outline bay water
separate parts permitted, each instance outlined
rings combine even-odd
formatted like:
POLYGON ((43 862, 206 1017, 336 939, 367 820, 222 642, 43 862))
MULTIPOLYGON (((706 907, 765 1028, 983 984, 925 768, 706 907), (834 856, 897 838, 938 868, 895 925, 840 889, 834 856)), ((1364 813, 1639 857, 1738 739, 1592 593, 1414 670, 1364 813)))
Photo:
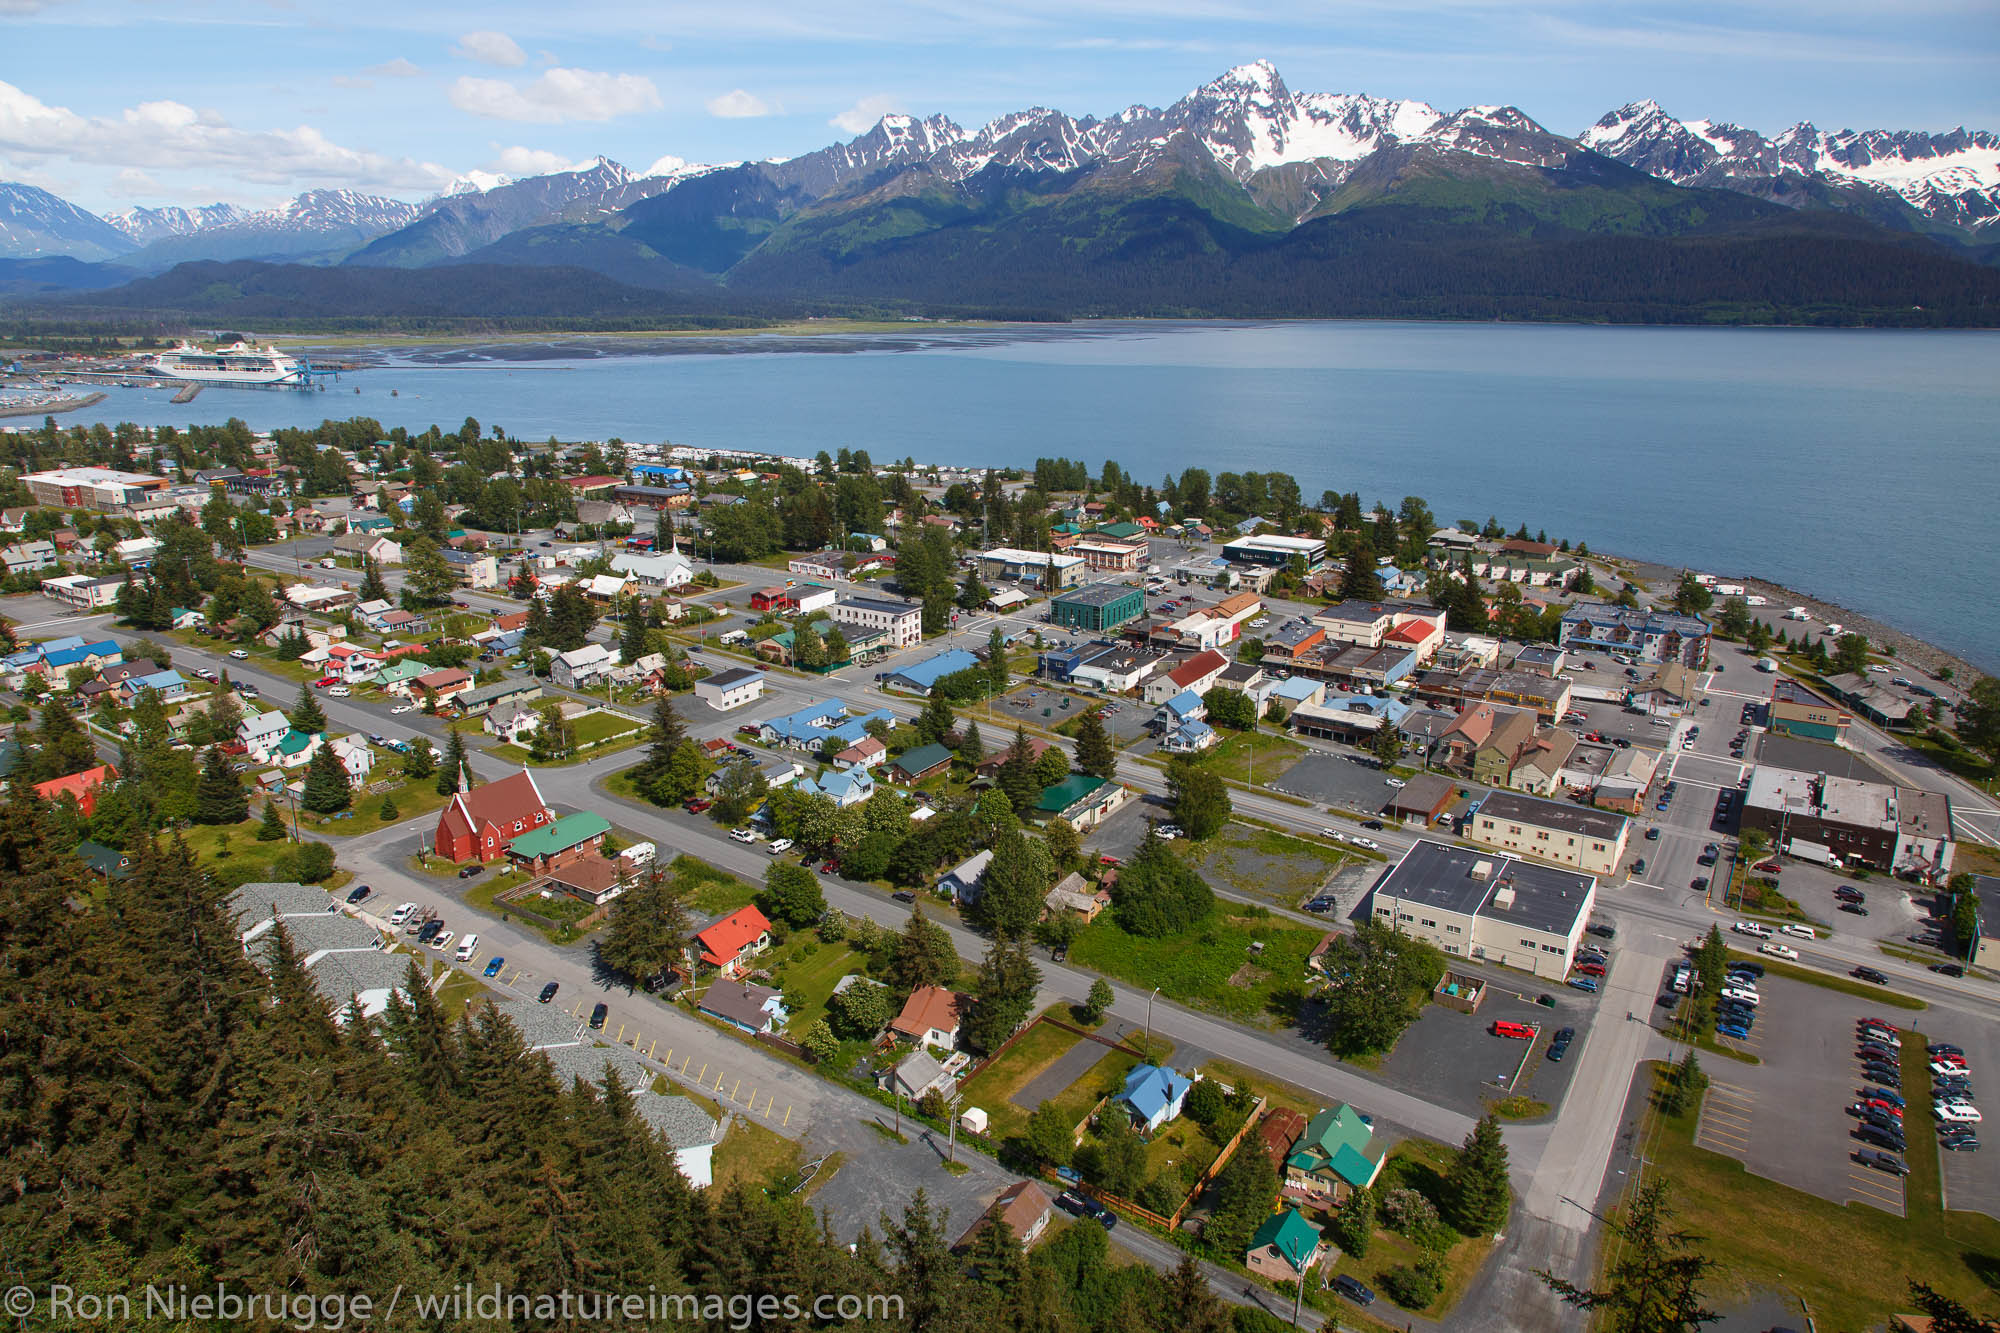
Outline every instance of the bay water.
POLYGON ((1358 491, 1366 504, 1421 494, 1443 522, 1492 516, 1603 550, 1716 573, 1760 576, 1853 608, 2000 671, 2000 333, 1339 322, 1107 322, 1075 325, 656 339, 578 338, 339 351, 371 362, 312 393, 208 389, 188 405, 157 389, 112 389, 104 402, 61 420, 181 425, 240 417, 256 428, 313 425, 325 417, 372 416, 387 426, 457 428, 467 416, 526 439, 627 439, 802 455, 864 448, 872 459, 1024 467, 1043 455, 1116 462, 1149 483, 1182 470, 1291 472, 1310 502, 1324 490, 1358 491))

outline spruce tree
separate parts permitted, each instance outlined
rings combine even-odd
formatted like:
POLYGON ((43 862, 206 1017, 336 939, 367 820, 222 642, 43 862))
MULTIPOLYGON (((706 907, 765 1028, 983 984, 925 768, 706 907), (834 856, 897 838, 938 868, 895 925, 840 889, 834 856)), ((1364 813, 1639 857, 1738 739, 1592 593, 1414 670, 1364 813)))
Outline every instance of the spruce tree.
POLYGON ((919 904, 912 912, 897 942, 891 958, 890 973, 892 985, 906 993, 926 985, 947 985, 957 976, 960 962, 948 934, 939 926, 926 919, 919 904))
POLYGON ((35 737, 41 748, 30 752, 33 756, 32 771, 36 782, 45 781, 88 770, 100 763, 91 738, 76 722, 71 710, 58 698, 44 706, 35 737))
POLYGON ((623 621, 619 643, 620 660, 628 666, 647 653, 648 635, 643 613, 628 605, 623 621))
POLYGON ((378 566, 373 557, 364 555, 363 567, 363 577, 358 589, 358 599, 363 602, 389 599, 389 593, 378 566))
POLYGON ((403 761, 403 772, 409 778, 419 780, 433 775, 436 770, 437 759, 436 753, 427 737, 419 736, 412 741, 403 761))
POLYGON ((210 746, 206 752, 202 771, 197 784, 195 807, 193 815, 194 822, 207 825, 229 825, 242 822, 247 816, 248 808, 247 797, 227 758, 217 746, 210 746))
POLYGON ((438 768, 435 790, 440 794, 448 796, 458 790, 465 761, 464 739, 454 727, 448 731, 445 749, 438 768))
POLYGON ((984 743, 976 720, 969 719, 961 731, 958 753, 961 760, 970 768, 976 768, 985 758, 984 743))
POLYGON ((1086 712, 1079 721, 1075 749, 1076 764, 1080 771, 1105 780, 1114 779, 1117 763, 1117 755, 1101 720, 1094 709, 1086 712))
POLYGON ((1584 1288, 1544 1270, 1536 1275, 1566 1304, 1592 1315, 1595 1323, 1613 1333, 1695 1333, 1720 1316, 1702 1304, 1701 1286, 1717 1263, 1703 1253, 1703 1236, 1676 1228, 1667 1185, 1658 1179, 1637 1189, 1622 1215, 1607 1225, 1621 1243, 1610 1251, 1615 1257, 1603 1272, 1603 1288, 1584 1288))
POLYGON ((1445 1183, 1448 1220, 1461 1232, 1473 1236, 1493 1234, 1504 1224, 1509 1207, 1508 1156, 1497 1117, 1490 1113, 1480 1119, 1466 1139, 1445 1183))
POLYGON ((965 1022, 965 1037, 974 1048, 991 1053, 1019 1028, 1031 1011, 1041 976, 1023 941, 1004 941, 995 942, 982 966, 975 989, 975 1003, 965 1022))
POLYGON ((327 726, 327 719, 309 684, 302 684, 294 707, 288 716, 293 729, 308 734, 324 731, 327 726))
POLYGON ((392 792, 384 795, 378 814, 379 820, 384 823, 394 822, 401 814, 392 792))
POLYGON ((351 805, 352 795, 346 771, 334 755, 330 746, 320 745, 307 767, 300 803, 304 809, 321 814, 328 814, 347 809, 351 805))
POLYGON ((1017 730, 997 776, 997 785, 1008 797, 1015 811, 1032 811, 1035 807, 1041 794, 1041 785, 1036 781, 1030 743, 1024 727, 1017 725, 1017 730))
POLYGON ((278 841, 287 838, 287 830, 276 799, 266 799, 263 812, 255 840, 262 842, 278 841))

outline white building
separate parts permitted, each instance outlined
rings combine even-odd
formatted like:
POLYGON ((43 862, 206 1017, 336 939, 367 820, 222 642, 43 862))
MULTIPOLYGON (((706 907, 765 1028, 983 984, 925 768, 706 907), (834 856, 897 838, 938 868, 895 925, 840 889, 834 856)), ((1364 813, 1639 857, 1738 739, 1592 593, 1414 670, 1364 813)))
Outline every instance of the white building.
POLYGON ((1624 815, 1562 801, 1545 800, 1497 790, 1484 799, 1466 834, 1473 840, 1524 857, 1575 868, 1597 876, 1615 875, 1626 851, 1630 822, 1624 815))
POLYGON ((727 711, 758 701, 764 694, 766 679, 764 672, 742 667, 732 667, 695 682, 695 695, 711 708, 720 711, 727 711))
POLYGON ((908 647, 920 643, 922 635, 921 605, 885 598, 859 597, 850 596, 837 599, 825 610, 837 624, 851 625, 882 632, 888 645, 894 648, 908 647))
POLYGON ((1597 881, 1593 876, 1542 866, 1501 854, 1420 839, 1373 890, 1371 910, 1375 920, 1433 944, 1450 956, 1510 966, 1553 981, 1567 977, 1592 909, 1597 881))
POLYGON ((618 662, 617 654, 601 644, 590 643, 579 649, 557 655, 551 662, 551 677, 557 684, 570 688, 587 688, 604 677, 618 662))
POLYGON ((651 588, 677 588, 692 582, 695 573, 691 562, 675 551, 656 554, 622 553, 613 557, 610 563, 613 570, 630 576, 642 585, 651 588))

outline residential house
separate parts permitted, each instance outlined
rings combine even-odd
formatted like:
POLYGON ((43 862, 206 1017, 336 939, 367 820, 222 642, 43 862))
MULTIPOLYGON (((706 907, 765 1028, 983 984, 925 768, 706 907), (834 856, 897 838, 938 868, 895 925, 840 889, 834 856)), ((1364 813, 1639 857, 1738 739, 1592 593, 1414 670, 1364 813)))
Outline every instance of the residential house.
POLYGON ((533 734, 541 725, 542 720, 536 706, 526 702, 511 701, 489 709, 485 712, 482 722, 482 730, 510 744, 525 745, 533 734))
POLYGON ((127 854, 94 841, 86 840, 76 847, 74 853, 92 874, 106 880, 127 878, 130 874, 131 860, 127 854))
POLYGON ((1205 693, 1228 665, 1228 660, 1212 649, 1201 652, 1163 675, 1147 681, 1143 693, 1144 701, 1153 704, 1161 704, 1184 691, 1191 691, 1197 695, 1205 693))
POLYGON ((372 560, 382 568, 403 564, 403 546, 389 536, 367 532, 348 532, 332 539, 332 549, 345 555, 372 560))
POLYGON ((246 710, 237 730, 236 737, 248 751, 264 751, 275 745, 291 728, 285 713, 275 710, 246 710))
POLYGON ((1198 753, 1220 744, 1220 737, 1207 723, 1200 721, 1189 721, 1172 728, 1161 739, 1160 747, 1165 753, 1180 754, 1198 753))
POLYGON ((1467 709, 1453 720, 1438 742, 1435 758, 1440 765, 1488 784, 1504 785, 1520 751, 1536 737, 1536 716, 1533 712, 1481 702, 1467 709))
POLYGON ((529 874, 541 874, 589 855, 597 855, 611 829, 609 821, 594 812, 585 811, 569 814, 509 839, 506 850, 509 861, 517 868, 529 874))
POLYGON ((695 939, 701 949, 701 963, 718 970, 721 978, 735 978, 747 969, 752 959, 769 947, 771 923, 754 905, 748 905, 725 916, 696 934, 695 939))
POLYGON ((589 643, 578 649, 558 654, 550 662, 550 677, 556 684, 573 689, 587 689, 604 678, 617 663, 617 654, 601 643, 589 643))
POLYGON ((505 680, 489 685, 466 690, 456 696, 457 706, 467 715, 487 714, 505 705, 520 705, 544 696, 541 682, 531 678, 505 680))
POLYGON ((1049 920, 1066 913, 1073 914, 1083 926, 1093 922, 1109 901, 1109 894, 1102 890, 1092 891, 1088 882, 1078 872, 1069 872, 1045 894, 1042 919, 1049 920))
POLYGON ((602 906, 621 895, 629 882, 630 872, 623 858, 610 860, 596 854, 585 854, 551 868, 546 873, 546 885, 592 907, 602 906))
POLYGON ((957 1092, 957 1080, 928 1048, 920 1045, 896 1064, 887 1081, 889 1090, 912 1102, 919 1101, 932 1091, 949 1100, 957 1092))
POLYGON ((876 789, 874 779, 870 771, 863 767, 854 767, 830 772, 818 778, 801 778, 798 784, 801 790, 831 798, 840 809, 859 804, 873 795, 876 789))
POLYGON ((889 1023, 890 1031, 898 1036, 921 1044, 950 1050, 956 1047, 962 1020, 972 1006, 971 996, 930 984, 916 988, 907 999, 899 1015, 889 1023))
POLYGON ((1372 1125, 1350 1105, 1342 1103, 1313 1115, 1287 1160, 1281 1193, 1284 1198, 1321 1205, 1342 1202, 1355 1191, 1372 1186, 1380 1174, 1386 1155, 1382 1146, 1373 1140, 1372 1125))
POLYGON ((335 738, 328 743, 336 758, 347 774, 350 785, 358 787, 366 783, 376 762, 375 752, 364 738, 352 735, 344 735, 335 738))
POLYGON ((1319 1268, 1333 1252, 1323 1240, 1320 1232, 1295 1208, 1288 1208, 1265 1218, 1253 1234, 1243 1263, 1254 1274, 1274 1282, 1298 1282, 1319 1268))
POLYGON ((885 771, 889 780, 906 785, 913 785, 948 770, 953 759, 953 752, 942 745, 933 743, 913 748, 891 762, 885 771))
POLYGON ((1579 745, 1578 737, 1567 730, 1539 728, 1534 737, 1518 751, 1508 777, 1508 785, 1538 795, 1547 796, 1556 794, 1562 787, 1561 774, 1579 745))
POLYGON ((1052 1203, 1046 1191, 1034 1180, 1021 1180, 1005 1190, 958 1240, 952 1248, 962 1251, 970 1249, 982 1228, 1003 1222, 1008 1230, 1024 1249, 1032 1247, 1046 1230, 1053 1213, 1052 1203))
POLYGON ((887 747, 884 742, 872 736, 863 736, 860 740, 833 755, 833 763, 837 768, 870 770, 887 758, 887 747))
MULTIPOLYGON (((1011 741, 1005 747, 984 759, 976 769, 977 775, 983 777, 995 777, 1014 752, 1015 747, 1011 741)), ((1025 738, 1026 755, 1031 764, 1050 748, 1050 742, 1031 736, 1025 738)))
POLYGON ((708 987, 698 1004, 700 1011, 752 1035, 772 1032, 789 1018, 779 991, 767 987, 728 980, 718 980, 708 987))
POLYGON ((86 817, 94 814, 98 790, 107 783, 118 779, 118 773, 114 765, 102 764, 92 768, 37 784, 34 789, 39 798, 53 802, 65 798, 75 803, 79 812, 86 817))
POLYGON ((454 795, 439 815, 433 839, 434 854, 457 863, 498 860, 513 837, 556 821, 555 813, 540 792, 532 774, 524 768, 520 773, 454 795))
POLYGON ((983 877, 993 857, 991 849, 984 849, 975 853, 949 871, 936 882, 936 891, 957 905, 964 906, 975 902, 980 894, 983 877))
POLYGON ((434 697, 440 704, 473 689, 474 677, 463 668, 447 667, 432 670, 416 676, 407 682, 405 692, 415 697, 434 697))
POLYGON ((1186 1094, 1193 1084, 1191 1080, 1174 1069, 1153 1064, 1143 1064, 1131 1069, 1116 1100, 1127 1108, 1137 1129, 1145 1133, 1150 1133, 1181 1115, 1186 1094))
POLYGON ((12 544, 0 549, 0 565, 4 565, 4 572, 9 576, 56 568, 60 565, 57 550, 54 543, 44 540, 12 544))
POLYGON ((135 701, 147 690, 153 690, 162 702, 171 702, 184 696, 189 692, 190 682, 177 671, 170 668, 145 675, 128 677, 116 687, 122 703, 129 704, 135 701))
POLYGON ((326 740, 325 732, 308 733, 289 728, 273 741, 262 747, 248 751, 251 762, 262 765, 272 765, 285 771, 305 767, 326 740))
POLYGON ((826 699, 806 706, 790 714, 758 722, 759 738, 767 745, 781 745, 804 750, 819 751, 831 741, 843 748, 858 741, 867 734, 867 723, 879 720, 892 727, 897 719, 885 709, 878 709, 850 718, 846 703, 835 699, 826 699))

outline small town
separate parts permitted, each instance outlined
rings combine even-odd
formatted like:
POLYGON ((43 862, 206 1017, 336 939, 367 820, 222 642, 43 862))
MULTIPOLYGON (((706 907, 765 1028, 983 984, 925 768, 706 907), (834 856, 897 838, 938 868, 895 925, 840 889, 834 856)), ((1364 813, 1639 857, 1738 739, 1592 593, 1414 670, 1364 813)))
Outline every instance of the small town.
POLYGON ((878 462, 851 450, 788 458, 611 441, 531 444, 479 429, 415 436, 356 419, 307 431, 18 429, 0 438, 0 685, 14 873, 76 886, 67 913, 129 915, 174 874, 197 886, 278 996, 312 995, 328 1030, 536 1053, 550 1095, 577 1087, 639 1117, 691 1189, 796 1196, 843 1246, 923 1227, 975 1274, 1042 1249, 1109 1301, 1108 1274, 1132 1266, 1272 1326, 1457 1329, 1504 1305, 1528 1326, 1562 1327, 1557 1282, 1592 1280, 1588 1237, 1634 1175, 1670 1184, 1678 1212, 1736 1240, 1720 1274, 1747 1290, 1782 1284, 1817 1322, 1858 1328, 1916 1278, 1956 1292, 1962 1217, 2000 1228, 2000 1159, 1980 1155, 1972 1068, 2000 1052, 1990 949, 2000 949, 2000 685, 1924 671, 1746 575, 1651 567, 1551 538, 1534 515, 1443 523, 1414 495, 1394 509, 1331 491, 1310 504, 1289 475, 1187 471, 1158 485, 1065 459, 1014 472, 878 462), (1862 1247, 1885 1267, 1865 1282, 1844 1257, 1862 1247))

